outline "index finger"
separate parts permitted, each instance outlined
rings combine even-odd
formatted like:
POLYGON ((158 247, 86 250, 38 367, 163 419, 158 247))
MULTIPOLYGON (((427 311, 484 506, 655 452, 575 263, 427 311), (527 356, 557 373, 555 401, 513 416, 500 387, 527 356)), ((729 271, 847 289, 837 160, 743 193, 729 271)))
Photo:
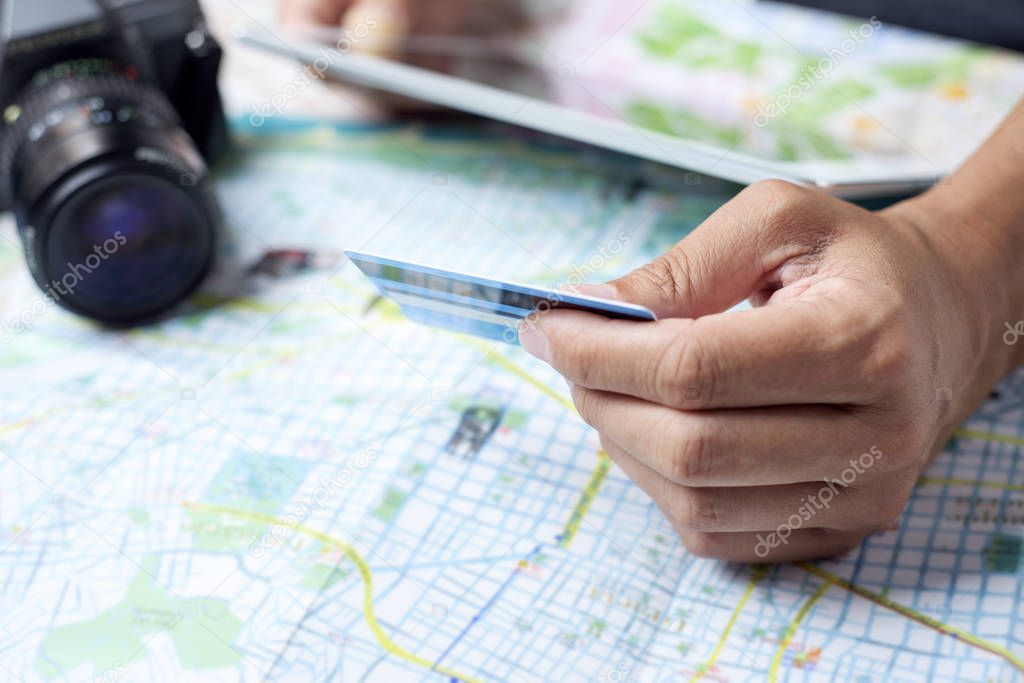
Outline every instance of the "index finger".
MULTIPOLYGON (((834 330, 841 329, 834 307, 812 299, 742 311, 716 314, 694 319, 666 319, 655 322, 625 322, 576 311, 553 310, 522 326, 519 337, 524 348, 550 364, 571 382, 584 387, 633 396, 667 406, 683 409, 762 406, 801 403, 867 403, 877 397, 876 383, 858 371, 867 345, 850 343, 851 335, 837 335, 834 330)), ((856 325, 847 312, 841 326, 856 325)))

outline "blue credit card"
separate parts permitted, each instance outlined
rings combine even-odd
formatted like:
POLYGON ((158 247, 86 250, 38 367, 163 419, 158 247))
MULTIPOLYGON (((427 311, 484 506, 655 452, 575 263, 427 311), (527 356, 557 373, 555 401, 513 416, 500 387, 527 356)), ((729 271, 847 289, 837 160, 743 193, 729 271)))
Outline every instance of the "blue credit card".
POLYGON ((517 345, 519 323, 533 312, 556 308, 576 310, 611 318, 634 321, 653 321, 657 318, 650 310, 642 306, 539 287, 492 279, 356 251, 345 251, 346 255, 375 286, 382 295, 395 301, 408 318, 415 322, 517 345))

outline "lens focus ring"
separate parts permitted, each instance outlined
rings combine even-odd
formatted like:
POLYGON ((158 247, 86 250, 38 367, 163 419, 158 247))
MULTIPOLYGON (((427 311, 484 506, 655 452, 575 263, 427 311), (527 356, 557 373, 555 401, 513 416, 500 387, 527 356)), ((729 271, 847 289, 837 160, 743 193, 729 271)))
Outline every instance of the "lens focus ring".
POLYGON ((88 77, 55 81, 24 96, 13 105, 20 110, 17 119, 5 127, 0 142, 0 177, 6 180, 4 191, 8 204, 13 202, 24 158, 41 151, 55 138, 63 138, 92 126, 107 124, 137 126, 146 128, 179 127, 179 118, 162 93, 151 86, 116 75, 97 75, 88 77))

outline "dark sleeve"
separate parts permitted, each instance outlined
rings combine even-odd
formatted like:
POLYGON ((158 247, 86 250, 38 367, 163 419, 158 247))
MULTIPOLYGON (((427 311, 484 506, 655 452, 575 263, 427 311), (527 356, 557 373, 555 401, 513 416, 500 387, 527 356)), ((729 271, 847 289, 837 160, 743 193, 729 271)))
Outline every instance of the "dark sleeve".
POLYGON ((785 0, 791 4, 797 4, 864 18, 877 17, 881 22, 901 25, 983 43, 1001 46, 1024 52, 1024 0, 785 0))

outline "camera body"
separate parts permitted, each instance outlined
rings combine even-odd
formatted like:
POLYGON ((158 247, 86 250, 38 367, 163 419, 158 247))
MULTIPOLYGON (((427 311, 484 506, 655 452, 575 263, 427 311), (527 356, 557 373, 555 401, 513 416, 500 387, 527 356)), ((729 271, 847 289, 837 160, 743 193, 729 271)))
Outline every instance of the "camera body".
POLYGON ((221 48, 209 32, 197 0, 6 0, 0 25, 0 203, 14 212, 30 270, 45 293, 66 308, 110 324, 131 324, 159 315, 193 291, 211 264, 220 215, 207 178, 206 160, 216 157, 228 144, 227 127, 217 86, 221 48))

